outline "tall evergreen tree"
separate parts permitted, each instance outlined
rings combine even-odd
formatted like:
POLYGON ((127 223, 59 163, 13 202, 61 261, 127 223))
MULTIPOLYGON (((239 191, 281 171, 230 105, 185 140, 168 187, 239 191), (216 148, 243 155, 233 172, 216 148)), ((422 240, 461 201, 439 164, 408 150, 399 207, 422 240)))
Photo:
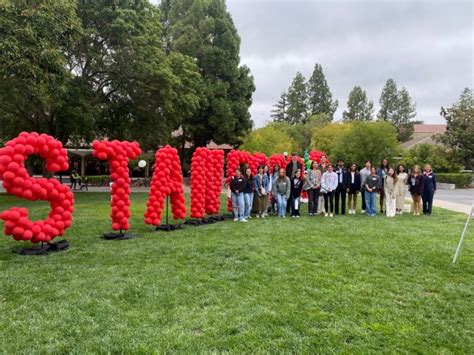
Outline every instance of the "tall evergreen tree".
POLYGON ((252 127, 252 123, 248 109, 252 102, 252 94, 255 89, 249 68, 245 66, 239 66, 240 39, 231 17, 227 11, 224 0, 197 0, 193 1, 173 0, 163 0, 160 5, 162 12, 162 20, 165 26, 165 46, 170 53, 179 52, 194 58, 200 70, 202 81, 200 92, 199 110, 183 120, 182 126, 185 137, 194 143, 194 146, 202 146, 212 140, 217 143, 224 143, 235 144, 240 143, 241 139, 252 127))
POLYGON ((355 86, 350 93, 347 104, 348 109, 343 112, 343 121, 371 121, 373 118, 373 102, 368 99, 366 91, 359 86, 355 86))
POLYGON ((393 115, 391 121, 396 128, 397 132, 397 138, 400 142, 404 142, 410 140, 412 135, 414 131, 414 123, 412 120, 416 115, 416 106, 413 102, 406 88, 402 87, 398 92, 397 97, 397 103, 396 110, 393 115))
POLYGON ((462 93, 458 101, 449 108, 441 108, 441 115, 446 119, 447 125, 447 130, 443 138, 444 142, 455 150, 466 167, 468 169, 474 169, 474 97, 472 89, 465 88, 462 93))
POLYGON ((392 122, 395 114, 398 109, 398 91, 396 82, 392 79, 388 79, 382 91, 381 96, 379 101, 380 105, 380 109, 377 116, 379 119, 392 122))
POLYGON ((284 92, 280 95, 280 98, 278 102, 272 107, 274 107, 271 111, 271 116, 274 120, 275 121, 279 122, 288 121, 287 118, 287 106, 288 108, 287 94, 288 93, 284 92))
POLYGON ((334 113, 337 109, 338 105, 338 101, 333 101, 331 92, 328 85, 321 64, 316 63, 312 74, 308 81, 307 85, 308 101, 309 110, 312 115, 325 114, 329 116, 332 121, 334 113))
POLYGON ((288 108, 287 112, 288 122, 293 125, 296 124, 305 123, 307 119, 308 115, 307 108, 307 90, 304 76, 298 71, 295 77, 292 82, 291 86, 289 87, 287 96, 288 102, 288 108))

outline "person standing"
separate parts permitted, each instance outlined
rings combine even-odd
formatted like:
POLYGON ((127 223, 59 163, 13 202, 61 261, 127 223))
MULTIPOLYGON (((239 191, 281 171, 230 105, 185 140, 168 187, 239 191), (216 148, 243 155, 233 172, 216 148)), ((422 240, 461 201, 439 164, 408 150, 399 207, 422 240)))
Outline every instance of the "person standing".
POLYGON ((348 204, 349 214, 356 214, 357 204, 357 197, 358 193, 361 188, 361 178, 360 174, 357 170, 357 166, 354 162, 350 167, 350 171, 348 174, 348 190, 347 188, 348 196, 348 204))
POLYGON ((420 172, 420 168, 418 165, 414 165, 408 179, 408 183, 410 184, 409 190, 411 194, 413 202, 413 216, 420 216, 421 202, 421 197, 424 191, 424 179, 420 172))
POLYGON ((269 170, 269 166, 265 164, 264 169, 264 173, 267 177, 268 181, 267 189, 266 190, 267 194, 264 203, 265 201, 265 204, 263 216, 267 218, 268 214, 269 205, 271 202, 270 198, 271 194, 271 189, 272 183, 271 178, 272 180, 272 175, 269 170))
MULTIPOLYGON (((328 169, 329 163, 326 155, 322 155, 320 158, 319 169, 321 173, 321 177, 328 169)), ((321 213, 322 214, 326 212, 325 210, 324 201, 324 195, 320 192, 319 196, 318 205, 318 209, 317 213, 321 213)))
POLYGON ((408 174, 406 173, 404 165, 399 165, 397 169, 397 177, 398 193, 396 199, 396 213, 402 215, 403 213, 405 201, 406 188, 408 176, 408 174))
POLYGON ((371 174, 366 179, 364 184, 365 188, 366 212, 368 216, 373 217, 376 215, 376 197, 377 191, 380 187, 380 178, 377 173, 377 169, 375 167, 371 167, 371 174))
POLYGON ((338 183, 337 187, 335 191, 335 214, 338 215, 339 213, 339 199, 340 201, 341 215, 345 215, 346 197, 347 190, 348 186, 348 173, 346 168, 344 165, 344 160, 339 159, 337 164, 336 173, 338 177, 338 183))
POLYGON ((319 164, 315 161, 311 162, 311 167, 307 174, 305 178, 304 189, 308 194, 308 215, 313 216, 317 214, 319 201, 320 190, 321 178, 322 175, 319 169, 319 164))
POLYGON ((286 169, 286 176, 291 179, 295 176, 297 170, 303 171, 302 170, 303 168, 301 163, 298 160, 298 156, 296 152, 293 152, 291 162, 287 164, 286 169))
POLYGON ((291 190, 291 184, 290 180, 286 175, 285 169, 281 168, 279 172, 278 178, 274 182, 272 188, 272 194, 276 197, 278 209, 278 217, 283 218, 285 217, 285 213, 287 204, 287 200, 289 199, 291 190))
POLYGON ((273 170, 270 175, 270 182, 271 202, 271 209, 274 215, 276 215, 278 211, 277 208, 277 199, 275 195, 273 194, 272 189, 274 182, 278 179, 279 175, 280 167, 278 163, 273 166, 273 170))
POLYGON ((423 204, 423 214, 430 216, 432 211, 432 206, 434 194, 436 190, 436 175, 432 172, 432 168, 430 164, 426 164, 424 168, 423 183, 423 198, 422 196, 423 204))
POLYGON ((244 210, 245 204, 244 199, 244 195, 243 191, 245 187, 245 180, 241 174, 240 168, 235 170, 235 175, 231 177, 230 184, 231 196, 234 219, 234 222, 240 221, 243 222, 248 222, 244 217, 244 210))
POLYGON ((372 163, 369 159, 365 161, 365 166, 364 168, 360 170, 361 186, 362 206, 362 213, 366 212, 365 186, 365 182, 367 178, 367 177, 371 175, 371 169, 372 163))
MULTIPOLYGON (((297 170, 303 171, 303 167, 302 165, 298 160, 298 156, 296 152, 293 152, 292 155, 291 162, 287 164, 286 169, 286 175, 290 180, 291 181, 295 175, 297 170)), ((290 205, 288 204, 286 208, 286 212, 290 213, 290 205)))
POLYGON ((265 213, 267 205, 266 201, 268 197, 268 191, 269 179, 268 175, 263 171, 265 170, 264 166, 258 166, 258 174, 254 178, 254 187, 255 195, 257 198, 257 211, 256 218, 265 218, 265 213))
POLYGON ((290 199, 289 199, 291 206, 291 216, 299 218, 300 216, 300 197, 303 185, 303 181, 301 178, 301 170, 297 170, 294 177, 291 180, 291 184, 290 199))
POLYGON ((398 193, 399 185, 397 182, 398 179, 394 169, 390 167, 386 176, 385 175, 384 186, 386 201, 386 213, 387 217, 394 217, 396 213, 396 200, 398 193))
POLYGON ((380 166, 377 170, 377 175, 379 176, 380 180, 379 192, 380 196, 379 202, 380 204, 380 210, 383 215, 384 211, 384 205, 385 195, 384 184, 385 178, 388 173, 389 167, 389 163, 387 159, 383 159, 380 166))
POLYGON ((251 217, 251 212, 252 210, 254 193, 253 186, 254 183, 252 174, 250 166, 245 169, 245 174, 244 178, 245 182, 245 186, 243 190, 244 194, 244 202, 245 206, 244 211, 244 219, 250 219, 251 217))
POLYGON ((325 212, 325 217, 327 217, 329 212, 329 216, 333 218, 334 206, 334 196, 338 183, 338 176, 334 171, 334 167, 329 164, 328 169, 322 176, 321 183, 321 188, 324 194, 325 212))

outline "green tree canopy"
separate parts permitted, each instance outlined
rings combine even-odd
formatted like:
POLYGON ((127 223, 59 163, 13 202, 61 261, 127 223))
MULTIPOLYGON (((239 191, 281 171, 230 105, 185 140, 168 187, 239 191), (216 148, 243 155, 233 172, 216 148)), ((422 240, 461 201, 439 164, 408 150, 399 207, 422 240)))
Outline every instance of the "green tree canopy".
POLYGON ((90 131, 90 123, 85 115, 83 122, 76 122, 81 118, 83 109, 88 111, 90 107, 84 100, 88 94, 79 93, 76 103, 68 100, 68 94, 71 90, 76 93, 79 87, 88 86, 80 81, 70 82, 75 79, 67 68, 67 55, 71 50, 81 34, 80 22, 75 12, 75 3, 70 0, 59 0, 55 1, 1 1, 0 6, 0 78, 0 134, 6 139, 16 136, 22 130, 43 132, 56 136, 64 142, 73 134, 80 134, 83 127, 90 131), (63 113, 65 109, 74 114, 66 117, 63 113))
POLYGON ((347 134, 351 131, 353 126, 352 123, 332 123, 320 128, 314 128, 312 132, 311 147, 312 149, 326 152, 331 159, 335 159, 335 152, 338 148, 337 149, 338 145, 345 145, 347 134))
POLYGON ((403 152, 402 155, 402 160, 400 163, 404 164, 406 168, 410 168, 416 164, 422 166, 425 164, 430 164, 435 172, 441 172, 445 173, 450 172, 459 172, 463 166, 459 162, 455 152, 451 149, 443 145, 423 144, 419 144, 412 148, 403 152))
POLYGON ((316 62, 313 72, 311 76, 308 80, 307 86, 308 104, 308 111, 313 115, 324 114, 328 115, 332 121, 334 113, 337 109, 338 105, 338 100, 332 101, 332 94, 330 90, 321 65, 316 62))
POLYGON ((472 89, 465 88, 462 93, 458 101, 449 108, 441 108, 441 115, 446 119, 447 125, 447 130, 442 140, 453 149, 459 156, 461 160, 468 169, 474 169, 474 99, 472 89))
POLYGON ((195 146, 202 146, 212 140, 217 143, 224 143, 235 144, 240 143, 241 139, 252 127, 252 123, 248 109, 252 102, 252 94, 255 89, 249 68, 245 66, 239 66, 240 59, 239 55, 240 39, 231 17, 226 8, 224 0, 197 0, 193 1, 171 0, 163 0, 160 5, 162 12, 162 21, 165 27, 165 46, 169 52, 178 52, 194 58, 199 68, 202 80, 200 88, 199 109, 193 114, 183 120, 182 126, 185 138, 193 142, 195 146))
POLYGON ((292 125, 296 124, 305 123, 307 119, 308 112, 307 111, 307 92, 306 88, 305 79, 303 75, 299 72, 298 72, 293 80, 291 85, 288 90, 287 96, 288 104, 287 113, 287 117, 288 123, 292 124, 292 125))
POLYGON ((373 102, 368 99, 366 91, 359 86, 355 86, 350 93, 347 104, 347 110, 343 112, 343 121, 369 121, 373 119, 373 102))
POLYGON ((287 133, 290 128, 287 123, 274 122, 276 123, 271 123, 264 127, 253 130, 244 140, 244 144, 239 149, 248 151, 252 153, 257 152, 261 152, 269 156, 273 154, 280 154, 286 151, 291 153, 295 148, 293 140, 289 134, 287 133))
POLYGON ((281 93, 279 101, 274 105, 272 110, 271 111, 271 116, 275 122, 288 122, 287 113, 288 105, 287 94, 288 93, 285 92, 281 93))
POLYGON ((379 100, 380 105, 380 109, 378 113, 377 117, 382 120, 393 122, 395 115, 398 109, 398 92, 397 85, 394 79, 389 78, 385 84, 382 90, 381 96, 379 100))

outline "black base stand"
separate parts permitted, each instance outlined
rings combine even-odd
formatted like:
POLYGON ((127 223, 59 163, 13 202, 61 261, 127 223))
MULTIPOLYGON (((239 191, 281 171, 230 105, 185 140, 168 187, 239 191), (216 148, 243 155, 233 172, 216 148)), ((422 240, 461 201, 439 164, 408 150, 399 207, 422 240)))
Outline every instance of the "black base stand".
POLYGON ((115 232, 107 233, 103 234, 102 238, 106 240, 120 240, 131 239, 139 237, 139 234, 125 233, 122 231, 119 232, 115 232))
POLYGON ((198 226, 200 226, 208 224, 212 224, 221 221, 225 221, 226 219, 227 218, 223 215, 215 215, 200 219, 192 219, 188 220, 183 224, 198 226))
POLYGON ((46 255, 51 252, 58 252, 68 250, 69 246, 68 242, 66 240, 62 240, 54 243, 41 243, 41 247, 29 248, 21 248, 13 250, 13 252, 18 254, 21 255, 46 255))
POLYGON ((176 230, 182 228, 182 224, 180 223, 176 224, 173 224, 175 225, 169 224, 165 224, 157 226, 156 227, 155 231, 165 231, 167 232, 176 230))

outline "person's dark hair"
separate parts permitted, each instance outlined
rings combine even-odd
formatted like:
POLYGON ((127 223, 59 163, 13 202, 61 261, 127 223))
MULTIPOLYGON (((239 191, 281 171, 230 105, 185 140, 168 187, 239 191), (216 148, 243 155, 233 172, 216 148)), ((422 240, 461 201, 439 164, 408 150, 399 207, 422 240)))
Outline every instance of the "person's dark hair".
POLYGON ((344 160, 342 159, 337 159, 339 160, 336 162, 340 163, 338 162, 343 162, 344 164, 344 160))
POLYGON ((286 181, 287 177, 286 174, 285 169, 281 168, 279 170, 279 174, 277 179, 279 182, 286 181), (284 175, 280 176, 280 172, 284 173, 282 174, 284 175))
POLYGON ((244 176, 245 175, 247 177, 252 177, 252 172, 250 167, 247 167, 245 170, 244 176), (247 174, 247 171, 250 170, 250 174, 247 174))
POLYGON ((358 171, 358 167, 356 163, 351 163, 349 166, 349 171, 352 171, 352 167, 353 165, 355 166, 355 170, 353 171, 357 172, 358 171))
POLYGON ((265 167, 264 165, 259 165, 257 171, 257 172, 261 172, 260 171, 261 168, 263 172, 265 167))
POLYGON ((316 161, 313 161, 311 164, 310 169, 313 169, 314 165, 314 164, 318 164, 319 165, 316 161))
POLYGON ((372 164, 372 161, 371 160, 367 160, 366 159, 365 164, 369 163, 372 164))
POLYGON ((293 156, 297 156, 298 154, 296 152, 292 152, 291 156, 292 155, 293 156))
POLYGON ((277 173, 280 169, 280 168, 279 164, 275 164, 273 167, 273 172, 277 171, 277 173))
MULTIPOLYGON (((393 171, 393 175, 392 177, 394 181, 394 183, 396 183, 398 178, 397 176, 397 172, 393 168, 389 168, 388 171, 390 171, 390 169, 394 170, 393 171)), ((388 172, 387 171, 387 175, 390 176, 388 172)))
POLYGON ((386 168, 389 169, 390 167, 390 165, 388 159, 384 158, 385 159, 382 159, 380 166, 380 168, 384 169, 385 168, 384 163, 384 161, 388 161, 387 162, 386 168))
POLYGON ((407 173, 407 169, 406 169, 405 165, 401 164, 400 163, 397 167, 396 173, 399 174, 400 174, 400 167, 403 167, 405 173, 407 173))

